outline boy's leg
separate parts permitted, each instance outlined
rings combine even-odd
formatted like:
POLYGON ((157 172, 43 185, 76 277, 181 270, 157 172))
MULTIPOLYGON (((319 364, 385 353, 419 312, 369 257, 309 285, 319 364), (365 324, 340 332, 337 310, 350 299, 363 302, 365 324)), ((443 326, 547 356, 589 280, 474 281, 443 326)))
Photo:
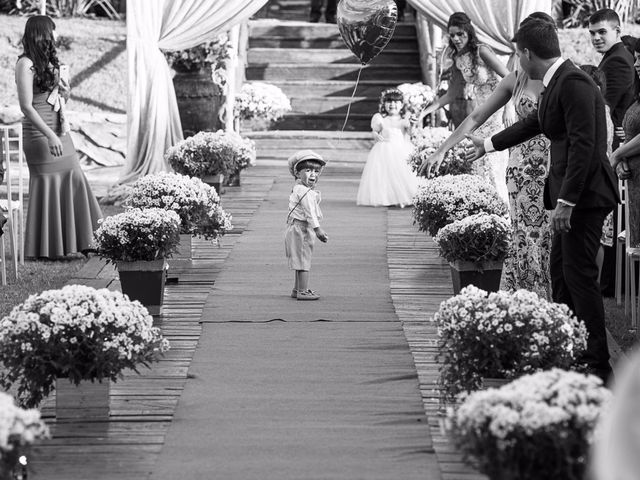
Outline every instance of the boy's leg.
POLYGON ((309 276, 309 271, 299 270, 296 271, 297 285, 297 290, 305 292, 304 291, 308 290, 309 276))

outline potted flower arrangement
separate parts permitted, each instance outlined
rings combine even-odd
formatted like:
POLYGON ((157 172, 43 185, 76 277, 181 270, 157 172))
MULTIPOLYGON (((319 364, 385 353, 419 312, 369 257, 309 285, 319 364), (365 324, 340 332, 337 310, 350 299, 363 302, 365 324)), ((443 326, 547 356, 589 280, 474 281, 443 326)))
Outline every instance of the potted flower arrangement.
POLYGON ((482 384, 483 378, 513 379, 522 375, 552 368, 570 368, 585 349, 587 334, 585 325, 575 317, 566 305, 549 302, 532 292, 521 290, 511 293, 503 291, 489 293, 474 286, 467 286, 457 295, 442 302, 432 321, 437 325, 440 341, 438 354, 443 392, 447 398, 453 398, 460 392, 477 390, 482 384))
MULTIPOLYGON (((41 419, 40 412, 36 409, 23 409, 15 405, 13 397, 0 391, 0 480, 13 480, 17 478, 26 478, 26 474, 21 477, 16 476, 16 472, 20 467, 20 457, 26 454, 30 447, 35 441, 49 438, 49 431, 46 425, 41 419)), ((23 464, 21 468, 27 468, 23 464)))
POLYGON ((221 175, 226 175, 255 164, 256 156, 255 144, 252 140, 244 138, 234 132, 227 132, 220 130, 216 132, 200 132, 183 140, 166 151, 165 158, 176 172, 188 176, 201 178, 204 182, 214 186, 220 194, 221 175))
POLYGON ((184 50, 164 52, 169 65, 176 72, 173 81, 184 137, 188 136, 204 130, 215 130, 223 126, 223 121, 219 118, 224 102, 224 94, 227 81, 226 63, 230 56, 232 45, 226 34, 221 34, 213 40, 184 50))
POLYGON ((31 296, 0 321, 0 363, 5 367, 0 373, 0 385, 7 389, 16 386, 20 403, 27 407, 35 407, 56 388, 58 400, 65 397, 61 392, 66 386, 93 383, 105 384, 108 392, 109 380, 116 381, 124 369, 137 369, 138 365, 147 365, 168 349, 168 341, 162 337, 160 330, 152 326, 152 319, 147 310, 139 302, 130 300, 120 292, 79 285, 69 285, 57 290, 50 290, 31 296))
POLYGON ((503 216, 481 212, 451 223, 441 228, 434 239, 439 248, 441 256, 450 263, 453 285, 455 294, 459 293, 462 287, 472 284, 489 291, 495 291, 499 290, 502 266, 511 246, 511 238, 512 230, 510 222, 503 216))
POLYGON ((414 223, 418 225, 419 230, 427 232, 432 236, 436 235, 439 229, 452 222, 481 212, 505 216, 508 210, 507 206, 499 196, 494 187, 476 175, 462 174, 464 175, 446 175, 428 179, 419 187, 414 199, 414 203, 412 211, 414 223))
POLYGON ((432 103, 436 96, 431 87, 420 82, 415 83, 404 83, 397 86, 398 90, 402 91, 403 97, 404 109, 410 116, 412 124, 416 123, 421 113, 432 103))
MULTIPOLYGON (((468 139, 459 143, 447 151, 443 160, 438 169, 432 172, 432 176, 455 175, 470 174, 472 171, 472 163, 466 160, 466 149, 470 142, 468 139)), ((439 144, 429 144, 426 143, 416 146, 408 161, 413 171, 418 172, 422 162, 430 157, 436 150, 439 144)))
POLYGON ((444 127, 426 127, 422 128, 414 128, 411 132, 411 140, 414 145, 420 147, 430 147, 434 149, 441 145, 451 134, 451 129, 444 127))
POLYGON ((126 202, 128 206, 136 208, 158 208, 175 211, 180 216, 180 240, 176 255, 169 261, 170 269, 180 269, 191 264, 192 235, 197 235, 206 239, 216 241, 232 228, 231 216, 223 210, 220 204, 220 198, 214 188, 204 183, 200 179, 174 173, 160 172, 142 177, 131 185, 130 194, 126 202))
POLYGON ((605 412, 611 399, 611 394, 595 376, 555 368, 550 370, 523 376, 498 389, 491 389, 470 393, 456 411, 449 412, 454 437, 467 460, 492 480, 516 479, 521 480, 580 480, 586 478, 590 450, 599 417, 605 412))
POLYGON ((238 122, 242 120, 259 120, 253 125, 265 128, 291 110, 291 105, 289 99, 280 88, 272 84, 261 82, 248 82, 243 85, 240 92, 235 96, 234 113, 234 117, 238 122))
POLYGON ((103 219, 94 234, 94 239, 98 255, 116 264, 123 293, 145 305, 152 315, 158 315, 163 301, 164 286, 166 277, 166 259, 176 251, 181 223, 179 215, 174 211, 169 211, 159 208, 140 209, 136 208, 129 208, 125 212, 103 219))

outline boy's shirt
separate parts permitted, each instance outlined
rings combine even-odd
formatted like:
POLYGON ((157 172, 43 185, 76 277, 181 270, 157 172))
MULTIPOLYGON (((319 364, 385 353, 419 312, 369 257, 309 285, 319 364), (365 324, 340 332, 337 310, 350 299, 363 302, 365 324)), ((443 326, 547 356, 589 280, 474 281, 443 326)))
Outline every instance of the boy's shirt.
POLYGON ((319 220, 323 219, 319 204, 321 201, 321 192, 314 189, 310 189, 301 183, 297 182, 294 186, 291 194, 289 198, 289 210, 291 213, 288 218, 308 222, 311 228, 318 228, 320 225, 319 220))

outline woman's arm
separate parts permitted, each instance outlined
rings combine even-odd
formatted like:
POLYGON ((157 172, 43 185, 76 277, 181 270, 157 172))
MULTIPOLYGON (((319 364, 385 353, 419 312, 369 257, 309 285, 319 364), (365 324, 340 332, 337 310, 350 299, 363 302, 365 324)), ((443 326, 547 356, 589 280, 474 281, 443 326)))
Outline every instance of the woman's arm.
POLYGON ((490 97, 482 104, 476 107, 443 143, 438 148, 431 157, 425 160, 419 168, 419 174, 424 175, 425 172, 429 173, 434 170, 437 170, 444 158, 446 152, 461 141, 467 133, 471 132, 484 123, 490 116, 501 108, 510 100, 515 86, 516 76, 515 72, 511 72, 500 82, 490 97))
POLYGON ((61 156, 63 151, 61 142, 57 135, 45 122, 32 105, 33 99, 33 80, 32 61, 25 57, 21 57, 16 64, 15 80, 17 85, 18 97, 21 110, 25 116, 41 133, 47 137, 50 151, 55 156, 61 156))
POLYGON ((627 142, 621 145, 611 154, 609 159, 614 171, 619 163, 626 159, 636 156, 640 153, 640 133, 627 142))
POLYGON ((449 104, 453 100, 452 95, 450 89, 442 96, 436 98, 427 108, 423 110, 419 116, 419 125, 421 125, 424 117, 449 104))
POLYGON ((478 50, 480 56, 484 63, 494 71, 501 77, 506 77, 509 73, 509 71, 505 65, 500 61, 496 55, 490 48, 485 45, 481 45, 478 50))

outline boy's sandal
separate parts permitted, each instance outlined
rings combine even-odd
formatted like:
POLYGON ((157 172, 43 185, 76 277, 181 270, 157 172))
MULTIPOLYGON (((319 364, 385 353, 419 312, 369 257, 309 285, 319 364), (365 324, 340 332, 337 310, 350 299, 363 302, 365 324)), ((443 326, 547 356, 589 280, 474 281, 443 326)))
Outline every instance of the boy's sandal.
POLYGON ((298 291, 297 294, 297 300, 309 301, 310 300, 317 300, 321 297, 318 294, 309 289, 305 290, 307 291, 298 291))
POLYGON ((296 289, 292 289, 291 294, 291 298, 297 298, 297 296, 298 290, 296 289))

